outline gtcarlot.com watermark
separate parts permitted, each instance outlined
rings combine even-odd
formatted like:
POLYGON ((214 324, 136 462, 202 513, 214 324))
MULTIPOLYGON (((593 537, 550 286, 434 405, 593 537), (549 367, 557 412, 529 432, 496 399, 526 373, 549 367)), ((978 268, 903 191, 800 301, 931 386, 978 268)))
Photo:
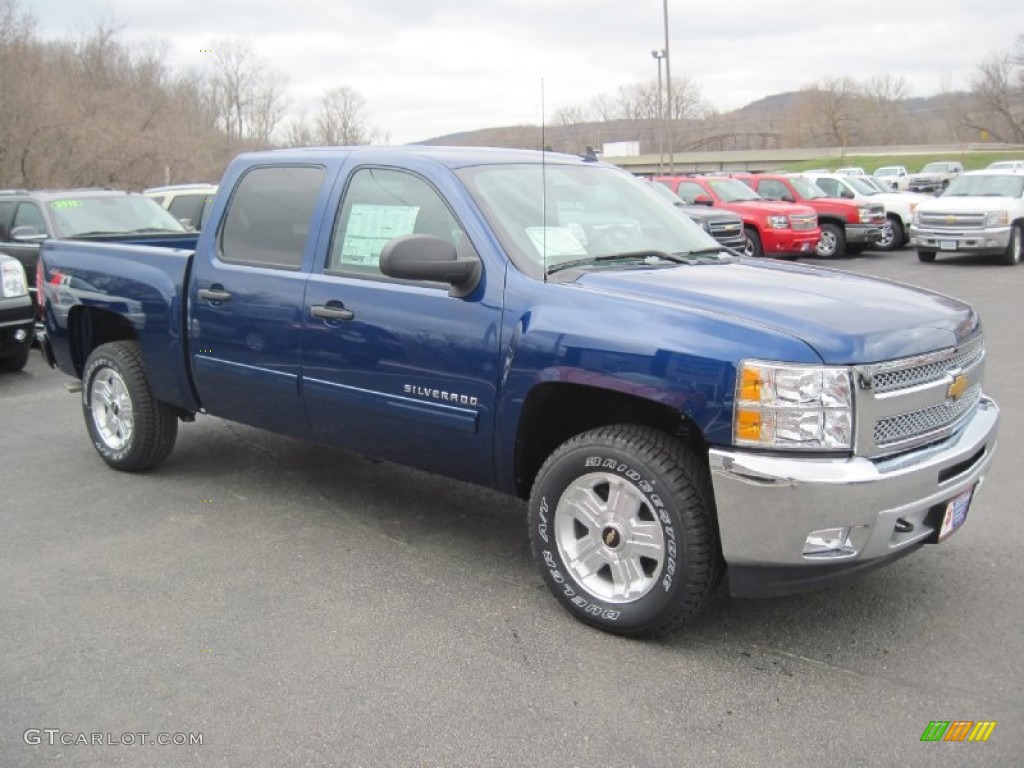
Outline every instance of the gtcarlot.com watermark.
POLYGON ((23 732, 23 742, 29 745, 100 746, 111 745, 116 746, 157 745, 168 746, 202 746, 204 737, 203 733, 131 732, 116 733, 110 732, 84 732, 66 731, 55 728, 29 728, 23 732))

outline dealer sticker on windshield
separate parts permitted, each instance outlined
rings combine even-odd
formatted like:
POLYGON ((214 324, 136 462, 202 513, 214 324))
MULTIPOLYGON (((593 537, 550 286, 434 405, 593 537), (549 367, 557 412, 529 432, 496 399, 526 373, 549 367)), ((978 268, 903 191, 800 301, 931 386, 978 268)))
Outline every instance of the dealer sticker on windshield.
POLYGON ((947 505, 939 532, 938 541, 943 541, 959 529, 965 521, 974 490, 973 486, 950 501, 947 505))

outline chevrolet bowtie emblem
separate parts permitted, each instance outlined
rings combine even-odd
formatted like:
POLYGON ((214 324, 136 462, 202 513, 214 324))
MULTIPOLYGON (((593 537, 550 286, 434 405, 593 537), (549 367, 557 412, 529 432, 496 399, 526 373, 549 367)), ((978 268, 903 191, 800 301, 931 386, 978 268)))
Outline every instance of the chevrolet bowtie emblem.
POLYGON ((947 391, 947 397, 955 400, 962 396, 969 386, 969 378, 965 375, 961 374, 956 376, 950 385, 947 391))
POLYGON ((957 220, 955 216, 949 215, 951 216, 946 216, 945 219, 946 224, 955 224, 957 220))

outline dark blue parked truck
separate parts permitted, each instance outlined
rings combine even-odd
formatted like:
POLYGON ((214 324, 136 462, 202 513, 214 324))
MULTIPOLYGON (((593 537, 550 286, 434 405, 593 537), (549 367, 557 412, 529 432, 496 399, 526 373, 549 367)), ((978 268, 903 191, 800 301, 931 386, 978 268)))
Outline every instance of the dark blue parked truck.
POLYGON ((46 359, 80 381, 85 422, 99 455, 116 470, 147 470, 168 457, 180 422, 203 412, 528 497, 529 533, 538 567, 554 595, 579 619, 613 632, 642 636, 673 628, 700 611, 724 576, 736 596, 780 594, 830 584, 946 538, 960 527, 995 451, 999 408, 982 392, 986 339, 972 306, 925 290, 794 264, 734 257, 640 181, 594 159, 511 150, 414 147, 289 150, 243 155, 230 165, 194 252, 153 247, 49 241, 36 277, 43 297, 46 359))

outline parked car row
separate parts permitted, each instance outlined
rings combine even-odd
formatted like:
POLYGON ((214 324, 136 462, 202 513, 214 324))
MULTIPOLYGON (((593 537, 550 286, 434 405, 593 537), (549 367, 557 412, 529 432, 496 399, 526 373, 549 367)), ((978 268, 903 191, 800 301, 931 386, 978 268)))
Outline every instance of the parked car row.
MULTIPOLYGON (((916 246, 920 261, 931 263, 939 252, 961 252, 1002 256, 1003 264, 1019 264, 1024 240, 1024 161, 1000 161, 984 171, 959 172, 939 195, 896 191, 883 179, 852 172, 860 169, 849 168, 847 173, 807 172, 800 174, 744 174, 657 176, 652 180, 668 189, 689 206, 705 206, 733 212, 741 217, 745 241, 745 255, 790 258, 813 254, 827 259, 856 253, 868 248, 888 252, 910 244, 916 246)), ((901 179, 900 166, 892 166, 893 172, 882 175, 901 179)))

